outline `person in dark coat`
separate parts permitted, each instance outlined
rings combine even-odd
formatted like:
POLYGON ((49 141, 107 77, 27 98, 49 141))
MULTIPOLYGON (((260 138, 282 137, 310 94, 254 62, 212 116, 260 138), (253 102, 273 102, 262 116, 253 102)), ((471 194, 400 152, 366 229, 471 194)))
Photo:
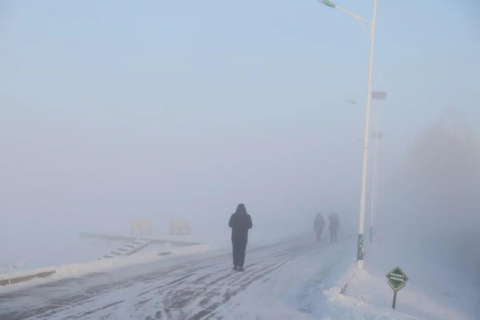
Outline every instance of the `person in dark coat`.
POLYGON ((329 223, 329 227, 330 235, 331 242, 338 242, 337 236, 339 231, 340 231, 340 224, 339 220, 338 215, 337 213, 334 213, 329 216, 330 225, 329 223))
POLYGON ((248 239, 248 230, 253 227, 251 216, 247 212, 244 204, 239 204, 235 213, 231 217, 229 221, 229 225, 232 230, 233 259, 234 270, 244 271, 243 266, 244 268, 245 255, 248 239))
POLYGON ((315 218, 314 223, 314 230, 316 233, 316 241, 319 242, 321 241, 321 236, 326 223, 324 218, 322 217, 321 213, 318 213, 315 218))

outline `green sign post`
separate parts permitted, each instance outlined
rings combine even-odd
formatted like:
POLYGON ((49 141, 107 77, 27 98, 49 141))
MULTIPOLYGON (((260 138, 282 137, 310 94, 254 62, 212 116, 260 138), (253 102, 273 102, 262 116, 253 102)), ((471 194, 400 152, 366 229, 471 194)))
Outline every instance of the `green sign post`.
POLYGON ((408 281, 408 278, 404 272, 398 267, 396 267, 390 272, 386 275, 387 279, 388 279, 388 283, 390 286, 394 291, 394 295, 392 308, 395 309, 397 292, 405 286, 407 281, 408 281))

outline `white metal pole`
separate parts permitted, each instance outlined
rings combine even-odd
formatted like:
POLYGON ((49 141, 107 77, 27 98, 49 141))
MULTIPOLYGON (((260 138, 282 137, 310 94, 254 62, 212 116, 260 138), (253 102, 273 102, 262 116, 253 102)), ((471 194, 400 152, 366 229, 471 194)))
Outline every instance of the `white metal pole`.
POLYGON ((378 143, 379 135, 378 137, 379 117, 379 110, 380 108, 377 102, 376 118, 376 122, 374 135, 375 139, 374 156, 373 170, 372 187, 371 197, 370 216, 370 231, 369 229, 370 243, 373 243, 373 239, 375 224, 375 209, 376 211, 375 203, 376 197, 377 177, 377 173, 378 143))
POLYGON ((371 40, 369 69, 368 80, 366 113, 363 158, 363 167, 362 178, 361 193, 360 206, 359 229, 357 251, 357 262, 359 267, 363 269, 363 254, 364 232, 365 208, 367 173, 368 155, 369 137, 369 128, 371 96, 372 79, 374 46, 376 18, 377 0, 373 0, 373 15, 371 27, 371 32, 370 36, 371 40))

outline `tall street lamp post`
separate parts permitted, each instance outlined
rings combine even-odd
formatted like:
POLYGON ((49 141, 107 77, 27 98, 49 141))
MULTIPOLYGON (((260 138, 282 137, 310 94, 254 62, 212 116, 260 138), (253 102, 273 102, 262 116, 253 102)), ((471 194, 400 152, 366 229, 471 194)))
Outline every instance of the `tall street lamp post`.
POLYGON ((329 0, 317 0, 327 6, 336 9, 349 15, 356 19, 356 20, 362 27, 370 38, 370 50, 369 69, 368 76, 367 97, 364 140, 363 161, 360 207, 358 236, 357 253, 357 262, 359 267, 363 269, 363 251, 364 239, 365 217, 366 188, 367 182, 368 149, 369 145, 369 127, 370 115, 371 93, 372 82, 373 60, 375 35, 377 0, 373 0, 373 16, 371 21, 370 21, 350 12, 338 7, 334 3, 329 0), (370 24, 370 33, 364 24, 364 23, 370 24))
MULTIPOLYGON (((379 139, 383 137, 383 133, 379 132, 379 118, 380 106, 381 105, 377 104, 376 116, 375 127, 375 131, 373 135, 375 142, 374 152, 373 169, 372 188, 371 195, 370 218, 370 226, 369 235, 370 243, 374 242, 373 241, 373 237, 375 233, 377 213, 377 205, 378 173, 378 147, 379 139)), ((386 100, 387 92, 375 91, 372 94, 372 100, 386 100)))

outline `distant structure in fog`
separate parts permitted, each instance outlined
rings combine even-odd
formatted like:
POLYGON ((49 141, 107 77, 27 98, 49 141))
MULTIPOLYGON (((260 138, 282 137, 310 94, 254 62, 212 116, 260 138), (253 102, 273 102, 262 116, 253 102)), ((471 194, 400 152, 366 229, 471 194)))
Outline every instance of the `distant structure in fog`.
POLYGON ((191 234, 191 230, 188 219, 170 219, 170 235, 189 235, 191 234))
POLYGON ((136 219, 131 221, 131 234, 143 234, 145 233, 151 235, 153 232, 152 224, 150 220, 144 219, 136 219))

